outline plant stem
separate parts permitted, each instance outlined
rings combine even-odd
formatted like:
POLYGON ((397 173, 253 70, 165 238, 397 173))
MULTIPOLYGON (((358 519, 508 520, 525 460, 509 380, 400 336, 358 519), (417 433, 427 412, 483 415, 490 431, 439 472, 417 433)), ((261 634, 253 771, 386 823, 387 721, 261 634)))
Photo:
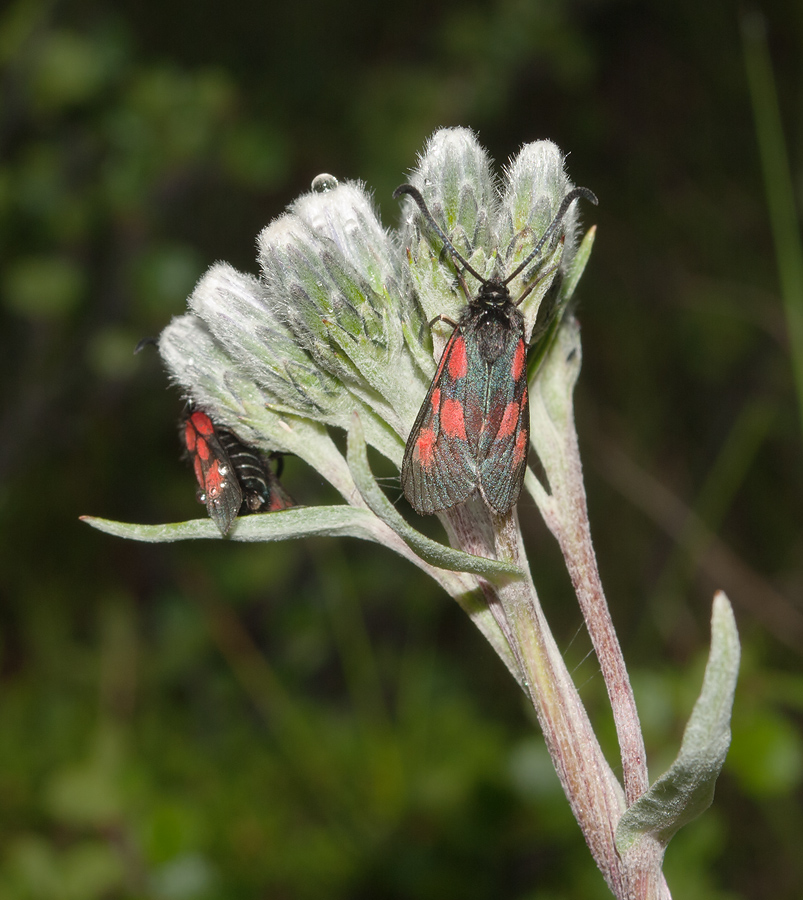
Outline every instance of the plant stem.
POLYGON ((601 582, 592 543, 579 449, 573 410, 573 389, 580 371, 581 353, 579 326, 572 317, 564 321, 532 387, 531 404, 534 443, 545 472, 550 494, 532 473, 528 474, 526 482, 538 505, 545 522, 559 543, 602 671, 612 709, 621 754, 626 801, 629 807, 649 787, 645 749, 635 701, 620 646, 610 615, 601 582))
POLYGON ((560 480, 560 490, 553 493, 558 513, 557 521, 547 521, 559 543, 599 662, 611 705, 620 748, 626 801, 629 806, 649 788, 645 748, 637 710, 624 659, 603 590, 592 542, 576 432, 572 427, 565 444, 565 477, 560 480))

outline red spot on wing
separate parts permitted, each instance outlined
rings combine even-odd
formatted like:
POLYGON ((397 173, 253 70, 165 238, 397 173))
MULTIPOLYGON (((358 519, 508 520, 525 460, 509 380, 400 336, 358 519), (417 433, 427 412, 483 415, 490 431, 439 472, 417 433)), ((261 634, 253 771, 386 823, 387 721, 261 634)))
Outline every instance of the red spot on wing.
POLYGON ((457 335, 452 339, 447 365, 449 374, 452 379, 457 380, 464 378, 467 374, 468 368, 465 339, 461 335, 457 335))
POLYGON ((511 373, 513 380, 517 382, 521 377, 524 371, 526 360, 526 352, 523 340, 520 340, 517 345, 511 367, 511 373))
POLYGON ((514 448, 513 457, 514 466, 520 464, 525 458, 527 451, 527 436, 523 429, 517 436, 514 448))
POLYGON ((426 469, 430 468, 433 463, 433 452, 436 441, 434 429, 428 428, 421 431, 417 439, 415 444, 421 466, 426 469))
POLYGON ((190 420, 187 420, 185 427, 185 444, 189 453, 194 453, 195 451, 197 436, 196 430, 190 420))
POLYGON ((504 438, 513 434, 517 426, 520 409, 520 404, 514 401, 507 404, 496 436, 497 438, 504 438))
POLYGON ((213 423, 207 414, 200 411, 196 411, 191 414, 190 420, 199 435, 207 436, 214 435, 215 431, 213 423))
POLYGON ((268 507, 268 511, 271 512, 279 511, 293 507, 297 504, 287 495, 280 496, 276 490, 272 488, 268 507))
POLYGON ((215 460, 209 468, 206 474, 204 487, 210 499, 214 500, 221 496, 226 486, 225 473, 222 469, 219 460, 215 460))
POLYGON ((189 453, 193 455, 195 460, 208 461, 212 454, 206 437, 214 437, 214 427, 206 413, 195 412, 187 419, 184 431, 184 440, 189 453))
POLYGON ((433 390, 431 398, 431 405, 433 413, 437 415, 439 411, 440 405, 441 393, 440 389, 437 388, 433 390))
POLYGON ((212 455, 210 449, 208 442, 199 436, 196 436, 196 444, 194 450, 197 458, 204 462, 208 462, 212 455))
POLYGON ((450 398, 445 398, 442 404, 440 414, 441 429, 446 435, 466 440, 466 433, 464 413, 463 407, 461 403, 450 398))

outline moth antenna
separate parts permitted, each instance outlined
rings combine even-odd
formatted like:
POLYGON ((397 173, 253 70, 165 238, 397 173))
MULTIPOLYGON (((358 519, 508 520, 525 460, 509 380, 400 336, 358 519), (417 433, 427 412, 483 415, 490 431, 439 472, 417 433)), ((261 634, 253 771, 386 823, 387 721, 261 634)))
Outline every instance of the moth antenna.
MULTIPOLYGON (((449 238, 433 217, 428 208, 420 191, 411 184, 402 184, 393 193, 394 200, 403 194, 409 195, 417 204, 427 222, 439 236, 445 247, 452 255, 456 262, 460 263, 467 271, 483 284, 487 284, 487 279, 477 273, 473 268, 456 249, 449 238)), ((464 291, 468 294, 464 280, 460 277, 464 291)))
POLYGON ((140 340, 133 351, 135 355, 140 353, 146 346, 151 345, 158 346, 158 340, 153 337, 145 337, 140 340))
POLYGON ((557 272, 559 267, 557 264, 544 271, 539 273, 538 277, 533 279, 529 285, 525 289, 515 302, 515 306, 520 306, 523 302, 541 281, 557 272))
POLYGON ((542 248, 560 225, 566 213, 573 202, 580 198, 584 198, 594 205, 598 205, 598 199, 592 191, 583 187, 578 187, 571 190, 564 198, 554 218, 529 255, 502 283, 506 285, 525 269, 540 252, 542 248))

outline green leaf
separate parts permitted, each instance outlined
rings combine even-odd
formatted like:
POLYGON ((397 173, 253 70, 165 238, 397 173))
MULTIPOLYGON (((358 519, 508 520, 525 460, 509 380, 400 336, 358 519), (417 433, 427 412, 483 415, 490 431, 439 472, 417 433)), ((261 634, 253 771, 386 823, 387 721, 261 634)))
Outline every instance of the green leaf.
POLYGON ((407 523, 390 502, 376 482, 369 467, 364 436, 359 416, 355 413, 352 417, 352 423, 348 436, 347 458, 351 473, 363 499, 371 511, 398 535, 422 559, 429 564, 445 570, 475 574, 490 578, 501 575, 523 577, 520 568, 508 563, 465 553, 427 538, 407 523))
POLYGON ((593 225, 586 233, 566 272, 561 289, 561 306, 565 306, 573 295, 578 283, 584 272, 590 257, 596 234, 596 225, 593 225))
POLYGON ((714 598, 712 620, 712 644, 701 693, 686 728, 678 757, 666 773, 624 813, 617 828, 616 847, 622 855, 648 834, 664 847, 680 827, 696 818, 712 804, 716 780, 723 766, 731 738, 730 721, 740 656, 739 640, 732 609, 724 593, 720 592, 714 598))
MULTIPOLYGON (((343 505, 318 507, 298 507, 276 512, 251 515, 237 519, 227 538, 235 541, 256 542, 285 540, 309 536, 348 536, 377 541, 376 521, 373 514, 366 510, 343 505)), ((81 520, 101 531, 120 537, 154 543, 194 539, 224 539, 212 519, 204 518, 178 523, 155 525, 144 525, 125 523, 84 515, 81 520)))

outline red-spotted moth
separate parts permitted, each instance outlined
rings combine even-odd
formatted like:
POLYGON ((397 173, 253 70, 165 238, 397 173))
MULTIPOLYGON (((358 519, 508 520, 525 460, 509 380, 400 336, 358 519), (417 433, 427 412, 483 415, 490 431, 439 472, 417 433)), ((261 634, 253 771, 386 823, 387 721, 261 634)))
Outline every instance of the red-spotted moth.
POLYGON ((401 471, 401 483, 405 496, 418 514, 431 514, 464 503, 477 491, 494 513, 505 514, 516 504, 523 483, 529 447, 529 416, 524 318, 518 307, 537 283, 535 279, 514 302, 507 285, 532 262, 559 227, 570 205, 581 196, 596 205, 597 197, 587 188, 575 188, 566 194, 554 218, 530 254, 509 276, 485 279, 469 265, 431 215, 419 190, 406 183, 395 190, 394 198, 406 193, 413 199, 454 260, 468 304, 457 322, 440 317, 454 327, 407 441, 401 471), (475 298, 468 293, 460 265, 481 283, 475 298))
POLYGON ((259 452, 243 444, 232 432, 216 426, 205 412, 193 410, 182 424, 183 439, 192 462, 199 488, 198 497, 206 506, 210 516, 223 534, 227 534, 237 516, 260 512, 273 512, 291 507, 296 504, 283 488, 279 480, 281 456, 275 474, 259 452))

